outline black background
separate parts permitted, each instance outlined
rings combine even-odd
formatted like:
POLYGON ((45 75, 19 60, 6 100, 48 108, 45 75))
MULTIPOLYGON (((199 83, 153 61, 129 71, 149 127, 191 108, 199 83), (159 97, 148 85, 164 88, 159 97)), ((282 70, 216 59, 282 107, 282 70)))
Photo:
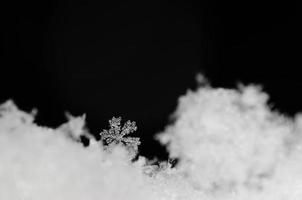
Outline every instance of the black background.
POLYGON ((235 87, 238 82, 262 84, 267 92, 271 94, 271 101, 280 111, 292 114, 302 109, 300 91, 302 87, 299 70, 301 63, 298 54, 301 21, 297 18, 297 6, 295 1, 267 1, 263 0, 243 1, 137 1, 104 3, 98 0, 43 0, 45 1, 31 0, 19 2, 8 2, 2 5, 2 38, 0 91, 0 100, 13 99, 21 109, 30 110, 34 107, 40 110, 36 120, 39 124, 55 127, 65 121, 64 112, 69 110, 73 115, 87 114, 88 127, 94 135, 108 126, 108 120, 113 116, 122 116, 123 120, 136 120, 138 127, 137 133, 142 139, 141 154, 148 156, 158 155, 164 151, 152 140, 153 134, 164 129, 170 114, 175 110, 178 97, 186 92, 187 88, 195 88, 195 73, 200 72, 204 73, 213 85, 219 87, 235 87))

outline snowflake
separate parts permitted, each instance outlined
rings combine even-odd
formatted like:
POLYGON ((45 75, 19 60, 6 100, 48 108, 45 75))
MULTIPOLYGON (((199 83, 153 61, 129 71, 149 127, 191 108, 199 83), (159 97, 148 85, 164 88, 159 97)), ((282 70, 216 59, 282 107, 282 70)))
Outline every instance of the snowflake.
POLYGON ((113 145, 114 144, 124 144, 130 151, 134 150, 136 153, 138 149, 138 145, 140 145, 140 141, 139 138, 135 137, 124 137, 127 135, 137 130, 136 123, 134 122, 127 121, 121 129, 121 117, 115 118, 114 116, 110 121, 109 119, 110 129, 108 130, 103 130, 100 134, 102 140, 109 146, 113 145))

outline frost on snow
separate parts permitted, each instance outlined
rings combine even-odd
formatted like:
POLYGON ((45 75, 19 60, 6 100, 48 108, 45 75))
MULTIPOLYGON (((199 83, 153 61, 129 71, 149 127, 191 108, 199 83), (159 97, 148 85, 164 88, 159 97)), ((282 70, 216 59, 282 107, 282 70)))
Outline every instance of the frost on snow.
POLYGON ((34 112, 29 114, 18 109, 12 101, 8 101, 0 106, 0 200, 101 200, 135 200, 139 199, 152 200, 297 200, 302 198, 302 119, 301 114, 297 114, 294 118, 288 117, 272 110, 268 104, 268 95, 261 91, 260 87, 255 85, 241 86, 237 89, 212 88, 202 80, 203 84, 195 91, 189 91, 184 96, 180 97, 178 106, 173 116, 174 122, 167 126, 162 133, 157 134, 157 138, 161 143, 166 145, 171 158, 176 158, 180 160, 174 168, 167 162, 163 162, 156 166, 152 162, 140 155, 136 161, 129 160, 129 150, 136 152, 140 143, 138 138, 127 136, 136 130, 136 123, 128 121, 121 127, 121 118, 112 118, 109 122, 109 130, 104 130, 100 133, 102 141, 98 142, 91 136, 85 126, 85 116, 75 117, 68 115, 68 122, 55 129, 39 126, 34 123, 34 112), (85 147, 79 142, 79 137, 83 135, 90 139, 89 146, 85 147))

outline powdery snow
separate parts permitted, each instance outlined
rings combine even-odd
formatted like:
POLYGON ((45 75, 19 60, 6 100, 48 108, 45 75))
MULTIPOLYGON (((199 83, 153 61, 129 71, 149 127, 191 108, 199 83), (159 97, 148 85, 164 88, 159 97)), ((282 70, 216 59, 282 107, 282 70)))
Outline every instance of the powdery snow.
POLYGON ((165 130, 157 135, 159 141, 166 145, 171 157, 180 159, 178 165, 172 169, 167 163, 162 163, 161 167, 154 166, 145 158, 141 156, 137 162, 130 162, 126 149, 122 146, 117 146, 111 151, 105 151, 101 144, 90 137, 90 146, 84 147, 77 139, 82 134, 89 135, 84 126, 85 117, 70 117, 68 122, 56 129, 38 126, 34 122, 34 115, 19 110, 12 101, 8 101, 0 106, 0 200, 101 200, 134 200, 138 199, 151 200, 258 200, 295 200, 302 199, 302 166, 301 147, 302 118, 299 114, 294 118, 287 117, 271 110, 267 103, 268 95, 261 91, 260 87, 255 85, 241 86, 237 89, 214 88, 204 83, 195 91, 189 91, 184 96, 180 97, 178 106, 173 116, 174 122, 167 126, 165 130))

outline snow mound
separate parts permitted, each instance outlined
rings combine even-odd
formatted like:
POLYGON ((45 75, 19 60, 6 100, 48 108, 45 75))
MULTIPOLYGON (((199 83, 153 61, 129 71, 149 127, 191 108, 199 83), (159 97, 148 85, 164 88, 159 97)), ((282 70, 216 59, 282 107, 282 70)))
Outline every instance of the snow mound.
POLYGON ((168 149, 172 157, 180 158, 177 168, 178 172, 183 174, 193 187, 219 199, 239 199, 244 200, 261 199, 302 199, 302 165, 301 158, 297 155, 301 154, 301 117, 297 115, 296 119, 291 119, 271 110, 267 104, 268 95, 261 91, 261 87, 253 85, 246 86, 240 86, 238 90, 218 88, 214 89, 207 85, 194 92, 190 91, 179 99, 179 105, 173 116, 175 121, 172 125, 168 126, 165 131, 158 136, 159 140, 164 144, 168 145, 168 149))

